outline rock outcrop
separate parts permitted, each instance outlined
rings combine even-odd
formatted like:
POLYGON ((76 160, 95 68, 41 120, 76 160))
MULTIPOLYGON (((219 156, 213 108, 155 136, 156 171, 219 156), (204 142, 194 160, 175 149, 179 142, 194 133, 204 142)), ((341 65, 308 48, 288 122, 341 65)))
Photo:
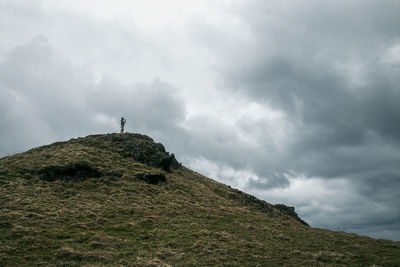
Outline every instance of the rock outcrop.
POLYGON ((180 163, 175 158, 174 154, 170 154, 161 143, 154 142, 153 139, 145 135, 130 133, 118 134, 112 133, 114 134, 96 135, 70 140, 72 142, 78 142, 85 145, 94 146, 107 149, 116 152, 125 157, 129 157, 141 163, 154 167, 160 168, 168 172, 178 169, 180 167, 180 163))

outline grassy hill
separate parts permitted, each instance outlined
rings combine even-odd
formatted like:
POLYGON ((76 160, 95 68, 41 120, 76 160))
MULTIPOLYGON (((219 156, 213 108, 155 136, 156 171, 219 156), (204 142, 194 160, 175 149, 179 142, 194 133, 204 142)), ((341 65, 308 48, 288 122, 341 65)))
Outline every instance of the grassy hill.
POLYGON ((182 166, 157 143, 147 136, 126 133, 120 134, 95 135, 52 144, 0 159, 0 266, 40 265, 53 266, 207 266, 394 266, 400 266, 400 243, 386 240, 379 240, 347 233, 311 228, 296 215, 293 208, 282 205, 272 205, 201 175, 182 166))

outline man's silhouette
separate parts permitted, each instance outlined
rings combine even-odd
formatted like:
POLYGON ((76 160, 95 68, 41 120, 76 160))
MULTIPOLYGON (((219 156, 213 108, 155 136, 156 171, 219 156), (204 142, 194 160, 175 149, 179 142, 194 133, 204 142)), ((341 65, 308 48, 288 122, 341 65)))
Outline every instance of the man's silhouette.
POLYGON ((121 129, 120 133, 124 133, 124 127, 126 122, 126 118, 125 120, 122 116, 121 119, 121 129))

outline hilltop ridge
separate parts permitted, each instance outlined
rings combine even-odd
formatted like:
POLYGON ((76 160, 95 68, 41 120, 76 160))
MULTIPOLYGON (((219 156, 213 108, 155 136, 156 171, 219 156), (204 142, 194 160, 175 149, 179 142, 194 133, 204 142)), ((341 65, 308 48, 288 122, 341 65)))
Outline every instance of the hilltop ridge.
POLYGON ((0 265, 86 265, 176 266, 201 265, 253 266, 260 265, 280 266, 285 265, 332 265, 339 266, 352 265, 369 266, 375 264, 393 266, 400 264, 399 256, 400 246, 398 242, 361 237, 357 235, 312 228, 299 218, 293 208, 281 204, 273 205, 238 190, 217 182, 182 166, 164 146, 145 135, 129 133, 119 134, 102 134, 73 139, 32 149, 26 152, 0 159, 0 265))
MULTIPOLYGON (((151 137, 136 133, 126 133, 122 134, 114 133, 106 134, 90 135, 84 138, 71 139, 67 142, 73 144, 78 144, 90 147, 94 147, 111 152, 120 154, 121 156, 131 158, 141 163, 143 163, 153 167, 160 167, 168 171, 170 166, 174 169, 178 169, 179 164, 173 155, 166 151, 164 146, 160 143, 156 143, 151 137), (163 165, 163 159, 167 158, 170 157, 171 161, 168 167, 163 165)), ((64 145, 66 142, 57 142, 53 144, 34 149, 32 150, 44 149, 50 146, 64 145)))
MULTIPOLYGON (((110 134, 105 134, 91 135, 84 138, 71 139, 66 142, 60 142, 30 150, 33 152, 44 150, 50 147, 55 147, 62 146, 68 143, 72 145, 77 144, 92 147, 113 153, 117 153, 123 157, 139 162, 152 167, 159 168, 168 172, 179 169, 182 165, 175 159, 174 155, 166 151, 164 146, 160 143, 155 142, 151 137, 136 133, 125 133, 123 134, 114 133, 110 134)), ((70 180, 79 179, 90 177, 99 177, 103 175, 98 169, 94 168, 86 161, 74 161, 72 157, 68 163, 63 165, 58 164, 50 164, 37 170, 28 170, 34 174, 39 174, 41 178, 50 181, 58 179, 70 180), (76 172, 80 172, 81 177, 77 177, 76 172)), ((278 210, 282 213, 292 217, 305 225, 309 225, 298 217, 294 207, 289 207, 282 204, 272 205, 255 197, 236 189, 227 186, 225 189, 232 194, 231 198, 241 199, 245 203, 250 203, 262 210, 266 212, 270 212, 274 209, 278 210)), ((144 174, 140 173, 135 175, 140 179, 144 174)))

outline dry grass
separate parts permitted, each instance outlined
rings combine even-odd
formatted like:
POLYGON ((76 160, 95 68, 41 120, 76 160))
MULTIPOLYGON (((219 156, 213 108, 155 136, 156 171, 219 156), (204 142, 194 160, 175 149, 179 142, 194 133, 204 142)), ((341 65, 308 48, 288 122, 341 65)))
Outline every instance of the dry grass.
POLYGON ((101 135, 80 139, 76 139, 39 148, 20 154, 0 159, 0 265, 13 266, 17 265, 98 266, 338 266, 400 266, 400 246, 398 242, 361 237, 357 235, 311 228, 303 224, 296 218, 268 204, 261 202, 185 168, 169 173, 147 166, 121 154, 101 135), (104 174, 99 178, 91 178, 76 182, 57 181, 51 182, 40 180, 36 170, 55 165, 64 165, 75 162, 86 162, 104 174), (166 175, 167 183, 163 185, 151 185, 137 179, 136 173, 162 173, 166 175))

